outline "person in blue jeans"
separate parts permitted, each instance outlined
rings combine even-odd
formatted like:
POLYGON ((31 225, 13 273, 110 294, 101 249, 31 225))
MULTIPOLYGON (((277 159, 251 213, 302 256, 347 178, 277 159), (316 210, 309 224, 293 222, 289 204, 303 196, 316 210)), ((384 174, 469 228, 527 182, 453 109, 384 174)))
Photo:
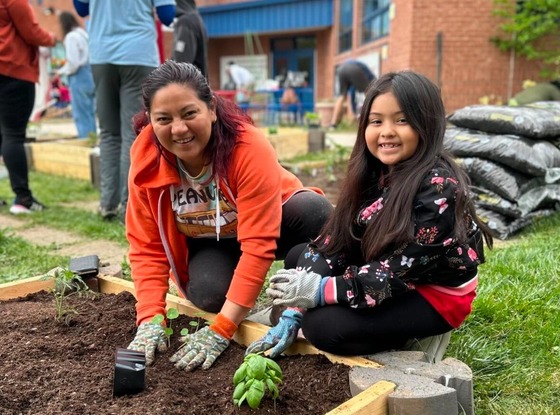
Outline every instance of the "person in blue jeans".
POLYGON ((130 165, 130 149, 136 135, 132 127, 132 118, 141 108, 141 85, 146 76, 159 65, 156 27, 154 19, 154 7, 159 20, 165 25, 170 26, 175 16, 175 0, 72 0, 79 17, 91 17, 88 24, 90 61, 94 79, 97 114, 99 122, 100 172, 100 202, 99 211, 103 219, 117 218, 124 220, 128 198, 128 176, 130 165))
POLYGON ((59 22, 64 39, 64 43, 66 55, 66 63, 59 69, 58 74, 67 76, 70 90, 72 113, 79 138, 87 138, 92 134, 96 134, 95 101, 95 87, 92 72, 89 63, 89 55, 88 34, 80 25, 74 15, 70 12, 62 11, 59 16, 59 22))

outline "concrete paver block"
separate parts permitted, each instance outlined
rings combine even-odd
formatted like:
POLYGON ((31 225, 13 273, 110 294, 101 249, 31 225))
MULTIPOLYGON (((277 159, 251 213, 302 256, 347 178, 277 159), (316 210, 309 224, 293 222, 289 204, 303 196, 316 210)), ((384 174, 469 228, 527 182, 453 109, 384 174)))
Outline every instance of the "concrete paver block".
POLYGON ((383 365, 383 369, 352 368, 350 372, 350 385, 353 396, 380 380, 390 381, 397 385, 396 391, 389 395, 389 414, 396 415, 450 415, 459 413, 469 415, 474 415, 474 407, 472 373, 471 369, 464 363, 454 358, 447 358, 437 363, 426 363, 422 352, 408 351, 396 351, 375 354, 366 357, 383 365))

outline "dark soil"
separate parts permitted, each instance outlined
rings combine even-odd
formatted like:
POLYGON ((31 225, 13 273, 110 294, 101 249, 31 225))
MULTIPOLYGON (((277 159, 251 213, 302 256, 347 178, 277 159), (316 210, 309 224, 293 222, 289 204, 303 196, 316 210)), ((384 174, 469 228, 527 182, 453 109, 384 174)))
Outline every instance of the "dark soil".
POLYGON ((304 185, 304 186, 317 187, 323 191, 331 203, 336 204, 338 199, 341 183, 345 176, 347 167, 346 163, 335 164, 331 169, 322 168, 314 171, 307 171, 303 170, 298 172, 297 175, 304 185))
MULTIPOLYGON (((102 294, 93 299, 73 297, 72 303, 78 314, 73 316, 68 326, 56 322, 53 295, 44 291, 24 298, 0 302, 0 372, 0 415, 53 414, 77 415, 98 414, 136 415, 155 414, 172 415, 241 414, 295 414, 302 415, 325 414, 350 398, 347 366, 332 363, 322 355, 279 357, 277 361, 283 370, 284 380, 280 388, 280 397, 276 402, 268 398, 263 400, 258 411, 252 410, 247 406, 235 407, 232 401, 233 385, 232 376, 244 357, 244 349, 233 342, 206 372, 200 369, 189 373, 176 369, 168 359, 178 346, 176 337, 169 351, 158 357, 154 366, 146 368, 146 389, 142 392, 132 396, 113 397, 113 373, 116 348, 127 346, 135 335, 135 299, 130 293, 102 294)), ((182 315, 175 327, 188 327, 188 320, 182 315)))

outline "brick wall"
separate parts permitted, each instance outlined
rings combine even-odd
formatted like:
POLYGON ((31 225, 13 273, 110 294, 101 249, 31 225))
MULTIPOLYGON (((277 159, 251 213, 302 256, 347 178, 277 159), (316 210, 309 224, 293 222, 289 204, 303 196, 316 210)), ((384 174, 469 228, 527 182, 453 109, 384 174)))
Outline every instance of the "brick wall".
POLYGON ((515 94, 520 88, 524 78, 538 79, 539 64, 516 58, 513 75, 510 82, 510 57, 508 53, 504 53, 491 43, 490 38, 497 33, 500 21, 492 12, 493 2, 486 0, 414 0, 395 0, 395 17, 391 23, 391 33, 389 45, 389 56, 385 69, 411 69, 420 71, 435 81, 439 81, 447 111, 449 112, 467 105, 477 104, 482 96, 496 95, 506 101, 511 93, 515 94), (441 34, 442 46, 438 56, 437 40, 438 33, 441 34), (440 59, 439 80, 438 76, 438 59, 440 59))
MULTIPOLYGON (((386 50, 386 57, 380 60, 381 73, 393 70, 412 69, 423 73, 435 81, 440 83, 447 111, 451 112, 464 106, 478 103, 482 96, 496 95, 504 100, 520 90, 524 79, 540 80, 538 75, 541 65, 516 57, 512 68, 509 54, 501 52, 490 41, 490 37, 497 33, 500 19, 492 14, 493 2, 488 0, 393 0, 394 17, 390 22, 390 36, 361 45, 361 0, 354 0, 354 25, 353 46, 351 50, 337 55, 338 16, 339 0, 334 0, 334 27, 314 32, 317 41, 316 62, 316 100, 331 99, 334 88, 334 67, 346 59, 378 52, 380 56, 386 50), (438 56, 437 33, 441 33, 442 47, 438 56), (438 58, 440 63, 438 79, 438 58)), ((214 88, 219 88, 219 59, 221 55, 244 54, 243 37, 211 39, 209 43, 209 81, 214 88)), ((44 0, 41 9, 33 2, 40 24, 55 33, 59 32, 57 17, 53 15, 47 16, 42 12, 46 7, 74 12, 72 0, 44 0)), ((196 0, 199 7, 233 3, 249 0, 196 0)), ((164 31, 165 57, 171 56, 172 33, 164 31)), ((269 54, 269 41, 272 35, 261 35, 260 39, 265 52, 269 54)), ((274 37, 283 36, 277 33, 274 37)))

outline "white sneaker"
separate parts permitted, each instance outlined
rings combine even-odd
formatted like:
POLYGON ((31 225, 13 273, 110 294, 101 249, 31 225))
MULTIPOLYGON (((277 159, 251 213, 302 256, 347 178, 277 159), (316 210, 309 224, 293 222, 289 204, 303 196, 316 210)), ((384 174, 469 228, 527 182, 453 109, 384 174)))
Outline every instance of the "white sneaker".
POLYGON ((31 205, 28 207, 21 204, 16 204, 14 203, 10 208, 9 212, 15 215, 24 214, 29 214, 34 212, 43 211, 46 207, 37 201, 33 199, 31 205))

